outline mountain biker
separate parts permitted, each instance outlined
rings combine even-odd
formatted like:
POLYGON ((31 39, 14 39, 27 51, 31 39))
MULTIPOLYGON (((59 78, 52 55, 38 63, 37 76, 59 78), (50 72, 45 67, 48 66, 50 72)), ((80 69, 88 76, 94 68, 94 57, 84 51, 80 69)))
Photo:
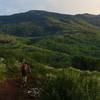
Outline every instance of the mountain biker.
POLYGON ((28 76, 28 73, 31 72, 30 69, 29 65, 27 64, 25 60, 24 59, 21 65, 21 69, 22 81, 24 85, 27 83, 28 79, 27 80, 28 76))

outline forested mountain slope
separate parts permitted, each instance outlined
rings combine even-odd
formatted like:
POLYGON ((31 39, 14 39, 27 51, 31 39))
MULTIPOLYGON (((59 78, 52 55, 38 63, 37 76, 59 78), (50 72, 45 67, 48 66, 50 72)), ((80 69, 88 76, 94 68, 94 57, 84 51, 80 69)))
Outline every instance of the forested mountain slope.
POLYGON ((70 15, 54 13, 50 12, 34 10, 32 10, 25 13, 21 13, 8 16, 0 16, 0 32, 4 33, 8 33, 13 35, 22 36, 39 36, 59 34, 67 34, 84 33, 89 33, 93 34, 96 33, 100 33, 100 28, 99 30, 100 24, 99 25, 100 20, 100 16, 98 15, 96 16, 95 14, 94 16, 92 15, 87 14, 79 15, 70 15))

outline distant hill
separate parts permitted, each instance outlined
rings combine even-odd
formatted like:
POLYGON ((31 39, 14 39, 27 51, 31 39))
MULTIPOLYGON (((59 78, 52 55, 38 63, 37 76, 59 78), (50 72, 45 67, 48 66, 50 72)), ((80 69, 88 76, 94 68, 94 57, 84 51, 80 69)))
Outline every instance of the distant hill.
POLYGON ((21 13, 8 16, 0 16, 0 33, 7 33, 12 35, 23 36, 43 36, 59 34, 64 34, 87 33, 96 34, 100 33, 100 15, 83 14, 77 15, 70 15, 55 13, 43 11, 36 10, 32 10, 25 13, 21 13))

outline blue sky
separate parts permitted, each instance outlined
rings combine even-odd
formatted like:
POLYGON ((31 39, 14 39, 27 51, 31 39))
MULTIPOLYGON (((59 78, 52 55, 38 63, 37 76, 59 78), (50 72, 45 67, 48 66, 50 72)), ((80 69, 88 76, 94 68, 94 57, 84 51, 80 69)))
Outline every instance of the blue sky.
POLYGON ((21 12, 25 12, 29 10, 45 10, 53 12, 57 12, 61 13, 72 14, 87 13, 98 14, 100 13, 100 0, 0 0, 0 15, 7 15, 21 12))

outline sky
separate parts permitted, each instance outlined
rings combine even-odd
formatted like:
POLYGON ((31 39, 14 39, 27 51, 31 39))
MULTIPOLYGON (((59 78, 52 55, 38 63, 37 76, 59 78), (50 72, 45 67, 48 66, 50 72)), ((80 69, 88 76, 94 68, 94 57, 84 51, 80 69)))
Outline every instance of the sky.
POLYGON ((0 15, 9 15, 17 13, 25 12, 31 10, 44 10, 52 12, 55 12, 67 14, 72 14, 87 13, 96 14, 100 14, 100 0, 0 0, 0 15))

